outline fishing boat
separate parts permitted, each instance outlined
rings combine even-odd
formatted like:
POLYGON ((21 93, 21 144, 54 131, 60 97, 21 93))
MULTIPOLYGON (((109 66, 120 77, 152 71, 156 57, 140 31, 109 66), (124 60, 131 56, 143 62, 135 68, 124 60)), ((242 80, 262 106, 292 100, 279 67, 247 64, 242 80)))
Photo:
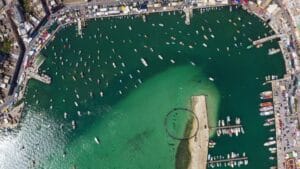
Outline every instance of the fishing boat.
POLYGON ((265 103, 260 103, 260 107, 264 107, 273 106, 273 103, 271 102, 263 102, 265 103))
POLYGON ((94 142, 95 140, 96 144, 100 144, 100 140, 96 137, 94 137, 94 142))
POLYGON ((261 112, 273 110, 273 106, 266 106, 268 107, 263 107, 258 110, 261 112))

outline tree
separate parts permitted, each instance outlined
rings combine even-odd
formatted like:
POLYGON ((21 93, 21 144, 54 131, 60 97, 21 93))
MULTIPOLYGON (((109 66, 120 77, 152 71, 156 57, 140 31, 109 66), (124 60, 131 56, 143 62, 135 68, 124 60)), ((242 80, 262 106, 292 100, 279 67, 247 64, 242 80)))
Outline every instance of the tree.
POLYGON ((0 51, 4 52, 2 53, 8 53, 6 54, 10 53, 12 46, 12 41, 8 39, 4 39, 4 41, 2 42, 0 42, 0 51))

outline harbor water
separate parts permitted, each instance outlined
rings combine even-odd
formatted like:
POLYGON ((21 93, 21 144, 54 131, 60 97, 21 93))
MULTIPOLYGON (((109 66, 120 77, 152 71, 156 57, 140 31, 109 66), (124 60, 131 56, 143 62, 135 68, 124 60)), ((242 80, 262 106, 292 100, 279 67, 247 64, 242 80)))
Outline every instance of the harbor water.
POLYGON ((27 88, 25 96, 26 105, 23 119, 18 129, 1 132, 0 143, 0 168, 8 169, 19 168, 71 168, 132 169, 164 169, 183 168, 176 165, 176 161, 185 161, 189 158, 181 154, 188 147, 182 146, 178 147, 180 141, 171 137, 167 132, 169 130, 178 137, 184 137, 187 124, 192 116, 185 112, 167 117, 168 113, 175 108, 184 108, 191 109, 191 95, 207 95, 209 124, 212 128, 217 125, 218 119, 222 119, 239 117, 244 126, 245 134, 237 137, 222 136, 218 137, 211 132, 211 138, 217 143, 214 149, 208 150, 211 155, 225 155, 231 152, 246 153, 250 164, 239 168, 250 169, 266 169, 277 162, 269 160, 270 152, 263 145, 270 136, 274 137, 275 133, 268 131, 275 126, 263 127, 264 117, 259 116, 259 93, 271 87, 263 84, 265 76, 273 74, 282 77, 284 73, 284 63, 281 53, 269 56, 268 49, 279 47, 277 42, 268 42, 260 48, 246 48, 255 40, 275 33, 256 17, 249 14, 241 9, 235 9, 231 12, 227 7, 209 10, 194 11, 190 26, 184 24, 184 13, 178 12, 159 13, 147 15, 147 22, 138 16, 115 17, 87 21, 87 27, 83 29, 82 37, 77 35, 76 24, 62 29, 41 53, 47 58, 39 70, 52 78, 52 83, 48 85, 31 80, 27 88), (168 126, 164 124, 169 120, 168 126))

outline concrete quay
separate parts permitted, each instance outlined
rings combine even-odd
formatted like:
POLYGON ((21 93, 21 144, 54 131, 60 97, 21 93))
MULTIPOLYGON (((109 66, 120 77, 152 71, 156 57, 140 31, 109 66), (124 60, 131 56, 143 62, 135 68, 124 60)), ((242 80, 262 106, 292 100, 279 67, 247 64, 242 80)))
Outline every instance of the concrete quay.
POLYGON ((26 72, 28 76, 28 79, 32 78, 41 82, 46 83, 44 84, 49 84, 51 83, 51 79, 48 75, 40 74, 39 74, 35 72, 30 69, 27 69, 26 72))
POLYGON ((285 76, 285 78, 278 80, 272 82, 273 99, 274 105, 275 119, 277 150, 277 165, 278 169, 290 168, 296 164, 287 163, 290 159, 294 159, 297 161, 296 157, 294 155, 300 152, 300 138, 297 136, 299 132, 298 127, 299 123, 297 119, 299 114, 293 110, 293 105, 291 105, 291 100, 290 96, 291 96, 289 89, 290 88, 292 79, 291 76, 285 76))
POLYGON ((188 167, 188 169, 206 169, 207 165, 208 148, 209 138, 208 116, 207 111, 206 96, 202 95, 198 96, 193 96, 192 99, 192 109, 195 114, 197 118, 193 120, 193 125, 191 133, 196 133, 195 137, 189 140, 189 149, 191 154, 191 158, 190 163, 188 167))
POLYGON ((274 35, 273 35, 266 37, 253 41, 253 45, 258 45, 264 43, 268 41, 270 41, 274 39, 280 38, 286 35, 282 34, 276 34, 274 35))

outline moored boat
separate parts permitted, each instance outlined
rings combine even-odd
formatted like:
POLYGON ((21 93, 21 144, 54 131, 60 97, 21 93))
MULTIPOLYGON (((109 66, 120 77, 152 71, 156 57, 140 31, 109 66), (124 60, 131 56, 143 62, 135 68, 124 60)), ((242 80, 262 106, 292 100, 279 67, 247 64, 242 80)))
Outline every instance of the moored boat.
POLYGON ((100 144, 100 140, 96 137, 94 137, 94 141, 98 144, 100 144))
POLYGON ((258 110, 261 112, 263 112, 273 110, 273 106, 269 106, 267 107, 263 107, 258 110))
POLYGON ((260 107, 264 107, 273 106, 273 103, 271 102, 263 102, 265 103, 260 103, 260 107))
POLYGON ((260 112, 261 117, 262 116, 266 116, 273 115, 275 113, 272 111, 267 111, 263 112, 260 112))

